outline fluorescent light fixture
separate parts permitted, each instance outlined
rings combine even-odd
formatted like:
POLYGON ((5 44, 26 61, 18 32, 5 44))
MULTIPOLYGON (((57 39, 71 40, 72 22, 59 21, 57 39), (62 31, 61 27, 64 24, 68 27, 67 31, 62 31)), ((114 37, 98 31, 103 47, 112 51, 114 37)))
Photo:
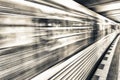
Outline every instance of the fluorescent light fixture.
POLYGON ((96 11, 98 12, 102 12, 111 10, 120 9, 120 2, 114 2, 110 3, 108 5, 108 3, 95 6, 96 11))
POLYGON ((119 13, 120 15, 120 9, 116 10, 114 10, 106 12, 105 14, 108 15, 118 14, 119 13))

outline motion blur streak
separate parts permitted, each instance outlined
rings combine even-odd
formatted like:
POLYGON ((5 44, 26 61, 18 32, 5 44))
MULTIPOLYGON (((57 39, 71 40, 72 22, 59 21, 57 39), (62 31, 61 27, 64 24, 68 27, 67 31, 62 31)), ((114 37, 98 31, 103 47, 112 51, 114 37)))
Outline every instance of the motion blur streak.
MULTIPOLYGON (((87 47, 88 46, 100 40, 104 37, 106 37, 106 43, 103 44, 105 44, 110 43, 117 34, 119 32, 120 26, 120 25, 115 22, 104 17, 94 12, 89 10, 83 6, 71 0, 48 0, 50 1, 44 0, 0 0, 0 80, 21 80, 30 79, 54 65, 62 60, 64 60, 68 58, 87 47), (112 36, 112 40, 110 40, 110 36, 112 36), (72 5, 67 5, 70 3, 72 5)), ((99 45, 101 43, 99 43, 95 45, 99 45)), ((95 61, 97 61, 96 58, 95 61)))

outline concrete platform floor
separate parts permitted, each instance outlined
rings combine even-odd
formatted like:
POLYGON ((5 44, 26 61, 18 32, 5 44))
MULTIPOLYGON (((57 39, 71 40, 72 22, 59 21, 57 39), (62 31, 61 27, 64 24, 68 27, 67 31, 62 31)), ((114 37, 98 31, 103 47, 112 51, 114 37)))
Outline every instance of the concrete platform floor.
POLYGON ((120 80, 120 76, 117 76, 120 74, 120 70, 119 67, 120 69, 119 63, 120 59, 119 55, 120 57, 120 37, 116 47, 112 61, 110 67, 107 78, 107 80, 120 80), (118 77, 119 77, 119 78, 118 79, 118 77))

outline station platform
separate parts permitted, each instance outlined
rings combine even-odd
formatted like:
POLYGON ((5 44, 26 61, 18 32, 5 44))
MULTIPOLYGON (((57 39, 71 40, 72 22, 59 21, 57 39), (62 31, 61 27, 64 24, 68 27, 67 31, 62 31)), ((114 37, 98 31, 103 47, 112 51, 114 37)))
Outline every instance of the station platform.
POLYGON ((120 54, 120 37, 118 34, 118 36, 109 47, 102 59, 97 68, 97 69, 92 77, 92 80, 120 80, 120 56, 119 58, 120 54))
POLYGON ((114 54, 110 67, 108 75, 107 80, 120 80, 120 37, 119 40, 116 46, 114 54))

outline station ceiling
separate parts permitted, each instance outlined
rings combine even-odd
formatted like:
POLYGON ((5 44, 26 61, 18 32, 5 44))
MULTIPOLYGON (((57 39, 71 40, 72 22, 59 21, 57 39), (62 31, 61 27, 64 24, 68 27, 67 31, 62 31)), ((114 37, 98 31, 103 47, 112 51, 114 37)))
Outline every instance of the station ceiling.
POLYGON ((120 0, 73 0, 75 1, 81 4, 82 4, 92 10, 108 18, 120 23, 120 0))

